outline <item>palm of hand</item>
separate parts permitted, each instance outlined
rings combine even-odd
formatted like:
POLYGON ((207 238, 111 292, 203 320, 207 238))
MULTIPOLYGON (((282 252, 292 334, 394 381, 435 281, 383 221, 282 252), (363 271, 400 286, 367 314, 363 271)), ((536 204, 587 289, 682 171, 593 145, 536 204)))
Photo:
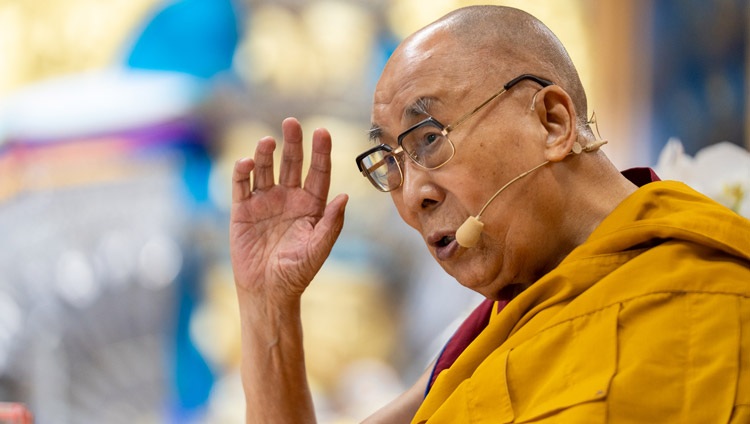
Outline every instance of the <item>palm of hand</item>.
POLYGON ((284 295, 300 295, 308 283, 307 279, 314 275, 322 264, 321 252, 317 248, 314 229, 321 217, 326 203, 300 188, 290 188, 276 186, 267 191, 255 194, 250 198, 233 205, 230 235, 232 252, 242 252, 241 256, 233 258, 236 278, 242 288, 253 291, 267 291, 275 288, 258 286, 263 282, 284 281, 289 285, 278 288, 288 292, 284 295))

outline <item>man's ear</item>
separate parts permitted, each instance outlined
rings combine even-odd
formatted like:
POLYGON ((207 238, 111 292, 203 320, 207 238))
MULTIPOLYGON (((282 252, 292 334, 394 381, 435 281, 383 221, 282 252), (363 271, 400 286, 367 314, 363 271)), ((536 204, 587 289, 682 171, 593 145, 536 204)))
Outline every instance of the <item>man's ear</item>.
POLYGON ((535 96, 532 108, 537 115, 546 132, 545 159, 554 162, 562 161, 571 151, 574 144, 577 140, 578 134, 576 127, 576 112, 572 99, 563 89, 556 85, 552 85, 540 90, 535 96))

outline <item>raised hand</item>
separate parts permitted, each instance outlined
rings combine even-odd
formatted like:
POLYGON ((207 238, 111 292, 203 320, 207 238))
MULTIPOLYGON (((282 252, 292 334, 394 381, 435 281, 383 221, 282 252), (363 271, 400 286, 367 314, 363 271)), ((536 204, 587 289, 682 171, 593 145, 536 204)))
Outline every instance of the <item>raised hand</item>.
POLYGON ((273 153, 277 144, 273 138, 267 137, 259 141, 253 158, 243 158, 236 163, 233 175, 233 199, 230 222, 230 250, 237 289, 260 301, 283 302, 297 300, 327 258, 343 226, 344 210, 348 197, 341 194, 326 205, 330 183, 331 165, 331 136, 325 129, 317 129, 313 135, 311 163, 303 186, 302 179, 303 150, 301 126, 296 119, 287 118, 282 124, 284 142, 278 185, 274 180, 273 153))

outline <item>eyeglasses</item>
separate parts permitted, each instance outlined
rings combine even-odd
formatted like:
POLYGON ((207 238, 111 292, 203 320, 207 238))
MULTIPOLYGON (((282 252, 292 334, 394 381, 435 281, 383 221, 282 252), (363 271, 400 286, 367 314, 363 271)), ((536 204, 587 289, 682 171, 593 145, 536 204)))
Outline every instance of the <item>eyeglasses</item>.
POLYGON ((403 183, 403 173, 401 165, 404 152, 417 165, 428 170, 438 169, 450 161, 456 152, 453 142, 449 139, 448 134, 492 101, 522 81, 531 80, 544 87, 554 85, 551 81, 529 74, 523 74, 509 81, 501 89, 468 113, 457 119, 453 124, 445 126, 434 118, 430 116, 409 128, 397 137, 397 148, 382 144, 374 147, 357 156, 356 161, 359 170, 380 191, 387 192, 399 188, 403 183))

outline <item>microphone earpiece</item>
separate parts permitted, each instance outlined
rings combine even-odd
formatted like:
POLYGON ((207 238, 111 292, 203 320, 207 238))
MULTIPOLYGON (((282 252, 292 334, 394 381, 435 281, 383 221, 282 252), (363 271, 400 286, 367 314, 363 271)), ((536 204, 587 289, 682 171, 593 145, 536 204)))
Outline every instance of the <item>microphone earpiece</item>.
POLYGON ((577 155, 583 152, 589 153, 598 150, 602 145, 607 144, 607 140, 597 140, 585 146, 581 146, 581 145, 577 140, 573 145, 571 149, 571 154, 575 154, 577 155))
POLYGON ((596 140, 583 148, 583 151, 588 152, 592 152, 599 149, 602 146, 608 143, 608 141, 607 140, 603 140, 599 139, 601 140, 596 140))
POLYGON ((478 217, 470 216, 458 229, 455 236, 456 241, 460 246, 468 248, 473 247, 477 244, 484 226, 484 224, 480 221, 478 217))

